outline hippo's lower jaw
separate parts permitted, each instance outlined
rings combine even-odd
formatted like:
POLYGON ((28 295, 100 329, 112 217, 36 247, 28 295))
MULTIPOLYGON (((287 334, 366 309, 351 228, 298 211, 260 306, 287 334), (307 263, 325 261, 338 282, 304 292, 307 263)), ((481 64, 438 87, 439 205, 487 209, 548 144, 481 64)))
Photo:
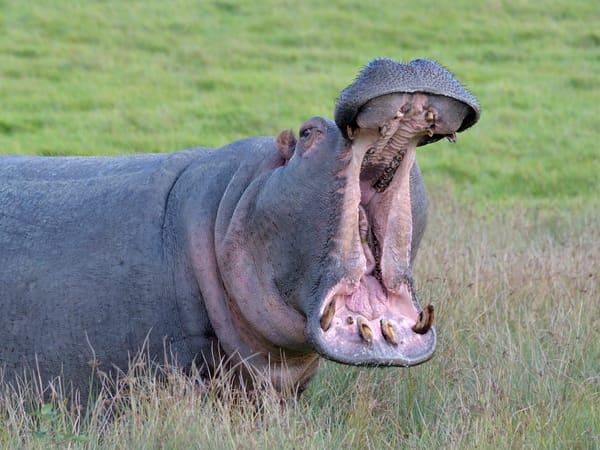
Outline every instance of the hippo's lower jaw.
POLYGON ((317 351, 325 357, 344 363, 358 365, 378 365, 411 366, 427 361, 433 354, 436 346, 436 333, 432 325, 432 307, 419 314, 414 305, 416 301, 409 283, 402 283, 396 293, 385 294, 382 287, 373 276, 364 276, 357 286, 349 286, 345 283, 339 285, 327 296, 317 332, 313 339, 317 351))

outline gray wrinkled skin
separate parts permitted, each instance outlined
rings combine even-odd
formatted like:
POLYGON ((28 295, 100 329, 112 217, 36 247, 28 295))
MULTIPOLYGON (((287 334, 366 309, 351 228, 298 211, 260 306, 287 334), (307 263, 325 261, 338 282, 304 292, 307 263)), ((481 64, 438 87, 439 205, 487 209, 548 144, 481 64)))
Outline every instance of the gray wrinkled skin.
MULTIPOLYGON (((463 131, 476 123, 479 119, 481 111, 479 104, 473 95, 466 90, 453 76, 450 72, 431 60, 419 59, 414 60, 409 63, 403 63, 385 58, 379 58, 371 61, 360 73, 352 84, 342 91, 336 103, 335 121, 345 136, 347 126, 353 127, 361 107, 376 97, 398 92, 412 93, 419 92, 445 96, 459 101, 470 107, 470 112, 457 132, 463 131)), ((423 145, 440 140, 444 136, 435 135, 423 141, 418 144, 423 145)))
MULTIPOLYGON (((208 371, 224 356, 232 365, 243 358, 259 370, 268 368, 277 387, 302 385, 313 373, 319 359, 306 341, 304 319, 295 309, 307 310, 307 298, 287 296, 294 309, 279 299, 282 319, 272 310, 252 324, 252 313, 242 309, 268 307, 259 301, 270 300, 267 284, 273 282, 273 266, 285 270, 274 277, 287 292, 300 288, 304 274, 297 265, 308 265, 313 253, 327 247, 305 245, 312 240, 323 242, 327 237, 310 235, 313 230, 293 230, 300 213, 306 222, 319 219, 318 188, 327 185, 332 173, 316 169, 340 166, 340 152, 349 152, 349 146, 331 121, 313 119, 328 139, 294 149, 295 139, 283 144, 268 136, 240 140, 220 149, 197 148, 175 153, 111 157, 39 157, 9 156, 0 158, 0 364, 9 382, 29 369, 38 370, 44 383, 60 374, 85 396, 94 368, 111 374, 127 370, 129 359, 144 346, 152 361, 188 367, 194 362, 208 371), (248 249, 260 249, 277 245, 276 253, 268 256, 264 266, 243 259, 248 249), (285 216, 290 194, 305 200, 300 212, 293 209, 285 216), (245 208, 262 209, 254 228, 245 208), (282 213, 281 229, 261 237, 282 213), (267 271, 267 280, 252 272, 239 283, 240 275, 246 271, 267 271), (230 241, 243 232, 251 237, 240 245, 230 241), (310 173, 314 173, 313 184, 298 186, 310 173), (263 341, 271 331, 270 342, 263 341)), ((327 214, 340 215, 331 196, 327 214)))
MULTIPOLYGON (((139 351, 148 336, 148 353, 162 362, 164 336, 167 351, 172 351, 181 365, 189 365, 197 353, 209 348, 214 337, 196 284, 191 275, 183 248, 185 236, 175 236, 176 230, 167 226, 176 214, 169 206, 181 193, 175 187, 181 174, 199 159, 214 160, 217 167, 228 159, 228 152, 216 157, 208 150, 192 150, 168 155, 155 155, 87 158, 73 157, 0 157, 0 357, 0 364, 6 369, 6 381, 23 374, 25 368, 38 369, 44 381, 61 374, 85 395, 88 381, 92 378, 92 360, 102 371, 127 370, 129 357, 139 351), (192 332, 185 327, 189 317, 195 321, 192 332)), ((220 185, 216 183, 213 191, 217 196, 220 185)), ((216 182, 208 174, 206 182, 216 182)))

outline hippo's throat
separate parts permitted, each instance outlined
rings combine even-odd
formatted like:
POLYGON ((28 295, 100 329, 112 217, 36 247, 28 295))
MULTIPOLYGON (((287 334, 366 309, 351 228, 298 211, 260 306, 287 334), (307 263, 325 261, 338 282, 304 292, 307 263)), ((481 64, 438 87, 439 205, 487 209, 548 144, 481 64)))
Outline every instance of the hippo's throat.
POLYGON ((446 97, 418 93, 414 94, 389 94, 370 101, 361 109, 356 120, 358 129, 348 128, 347 133, 354 142, 355 147, 367 146, 361 168, 361 181, 369 182, 375 192, 382 192, 386 190, 403 160, 408 149, 428 143, 436 136, 445 136, 452 142, 456 142, 456 130, 461 124, 467 111, 464 104, 446 97))
POLYGON ((329 358, 350 364, 411 366, 428 360, 435 350, 436 336, 433 326, 433 306, 421 308, 413 288, 411 268, 411 258, 413 230, 410 179, 417 147, 423 138, 431 136, 435 131, 435 112, 428 108, 427 95, 405 95, 401 107, 389 118, 378 121, 380 127, 349 130, 349 135, 353 141, 353 151, 363 156, 359 174, 360 196, 356 226, 360 243, 355 243, 354 257, 345 257, 346 261, 361 261, 347 263, 348 275, 330 290, 321 305, 319 313, 319 327, 312 336, 320 353, 329 358))

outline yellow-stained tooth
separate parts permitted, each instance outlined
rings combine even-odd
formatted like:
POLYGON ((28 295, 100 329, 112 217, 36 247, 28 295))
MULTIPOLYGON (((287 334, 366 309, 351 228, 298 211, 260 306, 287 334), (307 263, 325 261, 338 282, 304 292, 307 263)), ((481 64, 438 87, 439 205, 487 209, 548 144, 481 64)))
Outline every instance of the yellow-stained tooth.
POLYGON ((427 333, 430 329, 433 323, 434 317, 434 307, 430 304, 422 311, 416 324, 411 328, 414 332, 419 334, 423 334, 427 333))
POLYGON ((396 334, 392 325, 387 319, 381 319, 380 323, 381 327, 381 330, 384 337, 387 342, 393 345, 397 345, 397 339, 396 334))
POLYGON ((373 333, 368 323, 364 318, 360 317, 359 317, 357 321, 359 334, 363 340, 370 343, 372 340, 373 333))
POLYGON ((354 131, 351 126, 348 125, 347 128, 347 134, 349 139, 352 140, 354 139, 354 131))
POLYGON ((323 314, 320 320, 320 325, 323 330, 323 331, 327 331, 330 327, 335 313, 335 300, 332 300, 325 309, 323 314))

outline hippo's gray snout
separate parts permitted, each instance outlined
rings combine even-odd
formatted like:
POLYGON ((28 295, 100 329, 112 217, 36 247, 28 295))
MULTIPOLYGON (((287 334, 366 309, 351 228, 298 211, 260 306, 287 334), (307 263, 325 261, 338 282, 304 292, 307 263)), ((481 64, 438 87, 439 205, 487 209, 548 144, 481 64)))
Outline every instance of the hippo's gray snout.
MULTIPOLYGON (((474 125, 480 118, 481 108, 475 97, 457 81, 449 71, 433 61, 425 59, 416 59, 407 64, 384 58, 372 60, 360 73, 352 84, 342 91, 336 103, 335 120, 342 133, 347 134, 347 130, 357 127, 356 120, 363 106, 369 101, 381 96, 396 93, 420 93, 446 97, 462 103, 466 109, 463 121, 456 127, 456 132, 461 132, 474 125)), ((418 145, 422 145, 439 140, 445 136, 437 135, 418 145)))

